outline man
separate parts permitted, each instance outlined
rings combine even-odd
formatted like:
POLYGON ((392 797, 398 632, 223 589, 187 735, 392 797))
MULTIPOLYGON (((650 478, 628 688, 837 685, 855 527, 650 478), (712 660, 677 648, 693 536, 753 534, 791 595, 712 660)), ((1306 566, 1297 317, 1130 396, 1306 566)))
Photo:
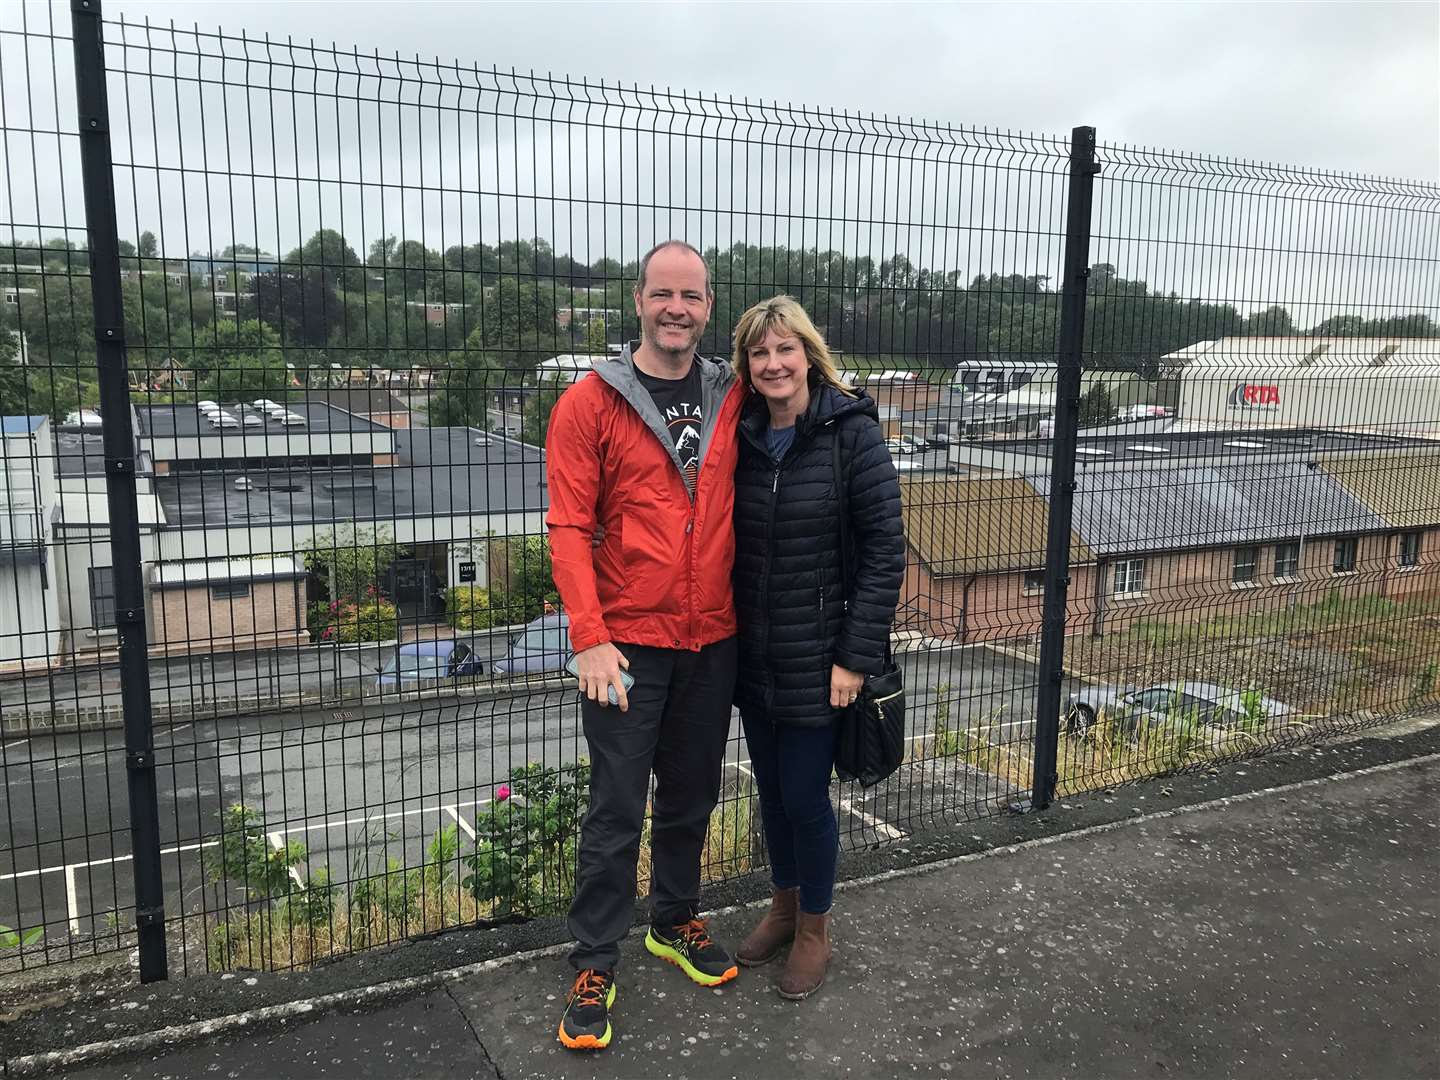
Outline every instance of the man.
POLYGON ((652 810, 651 926, 644 941, 649 951, 679 966, 694 982, 711 987, 734 978, 739 969, 698 918, 699 864, 711 813, 717 802, 735 675, 736 627, 732 593, 734 472, 738 413, 743 392, 728 364, 695 354, 715 304, 705 261, 693 247, 668 240, 642 258, 633 297, 643 336, 564 393, 552 411, 547 440, 548 524, 555 581, 568 614, 591 766, 590 805, 582 826, 569 928, 578 940, 569 957, 577 972, 558 1034, 571 1049, 602 1049, 609 1044, 620 942, 630 926, 636 889, 636 867, 651 770, 657 779, 652 810))

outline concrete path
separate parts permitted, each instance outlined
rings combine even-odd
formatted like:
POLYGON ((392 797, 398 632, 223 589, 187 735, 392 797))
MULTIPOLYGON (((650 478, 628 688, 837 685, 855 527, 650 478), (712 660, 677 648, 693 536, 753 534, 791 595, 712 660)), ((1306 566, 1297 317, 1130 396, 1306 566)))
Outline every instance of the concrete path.
MULTIPOLYGON (((69 1075, 96 1080, 174 1077, 720 1077, 943 1076, 966 1077, 1370 1077, 1397 1080, 1440 1075, 1440 809, 1440 757, 1433 756, 1176 811, 1164 811, 842 888, 836 903, 836 959, 827 988, 806 1003, 786 1003, 771 991, 772 970, 746 971, 730 986, 706 992, 644 953, 637 935, 627 941, 616 1013, 617 1041, 604 1055, 577 1056, 563 1050, 553 1037, 568 974, 562 955, 507 967, 363 1015, 329 1016, 287 1031, 247 1032, 217 1042, 93 1066, 69 1075)), ((734 943, 755 917, 754 909, 723 914, 713 923, 720 936, 734 943)))

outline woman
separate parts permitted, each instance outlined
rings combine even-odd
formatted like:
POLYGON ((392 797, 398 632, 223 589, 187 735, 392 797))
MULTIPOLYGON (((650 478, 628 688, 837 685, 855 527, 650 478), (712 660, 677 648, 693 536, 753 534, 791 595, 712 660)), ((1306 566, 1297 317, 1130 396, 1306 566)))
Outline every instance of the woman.
POLYGON ((734 366, 750 392, 742 414, 735 503, 736 551, 734 580, 740 651, 736 700, 740 708, 772 866, 773 895, 770 909, 736 953, 748 967, 767 963, 794 941, 777 989, 786 998, 803 999, 823 984, 831 955, 829 921, 838 850, 838 830, 829 794, 839 710, 855 699, 867 674, 880 674, 905 567, 899 484, 871 399, 841 383, 824 340, 797 301, 780 295, 746 311, 735 330, 734 366), (848 515, 848 528, 842 534, 841 510, 848 515), (850 550, 841 557, 845 532, 850 550))

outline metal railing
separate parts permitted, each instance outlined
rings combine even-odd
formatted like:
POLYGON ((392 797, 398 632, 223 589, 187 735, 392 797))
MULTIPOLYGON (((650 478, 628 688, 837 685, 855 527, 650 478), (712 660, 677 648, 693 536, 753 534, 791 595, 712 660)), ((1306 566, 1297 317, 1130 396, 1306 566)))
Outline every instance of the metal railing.
MULTIPOLYGON (((560 672, 545 519, 545 420, 566 385, 638 332, 630 296, 639 255, 669 236, 695 243, 708 261, 716 302, 701 351, 725 357, 738 314, 779 291, 805 303, 852 382, 875 398, 903 489, 908 569, 894 637, 910 696, 911 758, 885 785, 833 791, 845 845, 855 847, 1347 730, 1440 702, 1440 339, 1435 334, 1440 190, 1431 185, 1108 145, 1082 126, 1067 140, 516 73, 113 20, 78 0, 69 13, 22 4, 0 16, 5 225, 0 392, 6 423, 7 458, 41 494, 39 544, 0 550, 0 756, 7 795, 0 852, 0 966, 22 968, 139 946, 142 978, 225 967, 285 968, 443 928, 565 911, 586 781, 576 699, 560 672)), ((707 881, 761 870, 765 857, 738 723, 704 858, 707 881)))

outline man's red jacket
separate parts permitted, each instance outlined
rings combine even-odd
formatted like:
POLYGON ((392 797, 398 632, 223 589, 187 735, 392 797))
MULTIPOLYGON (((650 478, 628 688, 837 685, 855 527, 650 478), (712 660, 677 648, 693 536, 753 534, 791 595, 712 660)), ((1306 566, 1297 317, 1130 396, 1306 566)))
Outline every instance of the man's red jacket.
POLYGON ((693 650, 736 634, 731 578, 734 560, 733 503, 739 410, 744 392, 727 363, 700 358, 702 426, 695 494, 689 492, 669 433, 647 390, 638 381, 628 345, 619 357, 604 362, 561 396, 551 412, 546 444, 546 467, 550 501, 547 517, 554 579, 570 619, 571 648, 577 652, 608 641, 693 650), (590 541, 598 524, 605 532, 597 549, 590 541))

